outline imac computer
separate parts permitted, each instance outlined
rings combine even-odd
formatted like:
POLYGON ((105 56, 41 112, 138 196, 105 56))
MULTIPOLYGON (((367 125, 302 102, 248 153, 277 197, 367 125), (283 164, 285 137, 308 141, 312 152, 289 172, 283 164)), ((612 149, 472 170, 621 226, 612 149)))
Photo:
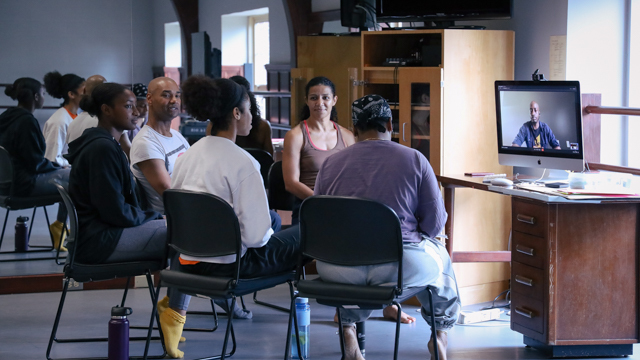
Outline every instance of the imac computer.
POLYGON ((578 81, 495 81, 499 164, 506 165, 536 168, 583 171, 584 165, 584 152, 582 126, 582 115, 580 85, 578 81))

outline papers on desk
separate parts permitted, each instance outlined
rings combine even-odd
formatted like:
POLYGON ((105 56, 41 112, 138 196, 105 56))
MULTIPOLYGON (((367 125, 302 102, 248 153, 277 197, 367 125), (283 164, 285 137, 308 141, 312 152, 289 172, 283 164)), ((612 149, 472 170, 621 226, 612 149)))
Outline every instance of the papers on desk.
POLYGON ((601 200, 607 199, 608 200, 640 198, 640 195, 628 189, 620 187, 612 187, 597 189, 576 189, 562 188, 558 189, 532 184, 517 184, 518 188, 520 189, 537 192, 554 196, 559 196, 569 200, 592 200, 596 199, 601 200))

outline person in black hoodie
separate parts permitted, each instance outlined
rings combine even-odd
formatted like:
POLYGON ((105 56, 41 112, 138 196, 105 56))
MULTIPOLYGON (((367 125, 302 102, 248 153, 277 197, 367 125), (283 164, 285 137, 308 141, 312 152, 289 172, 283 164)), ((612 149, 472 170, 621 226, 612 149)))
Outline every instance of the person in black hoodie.
POLYGON ((119 84, 113 83, 103 83, 95 88, 87 102, 87 111, 99 119, 98 126, 84 131, 83 135, 69 144, 69 152, 65 156, 72 165, 69 183, 69 192, 77 210, 79 225, 78 243, 75 256, 78 261, 91 264, 163 259, 166 247, 166 226, 161 213, 141 209, 137 200, 135 184, 129 168, 129 163, 118 142, 124 130, 133 130, 138 116, 135 96, 130 90, 119 84))
MULTIPOLYGON (((11 156, 13 167, 13 180, 11 189, 4 189, 4 194, 21 197, 53 195, 58 194, 56 187, 49 181, 53 179, 68 181, 70 168, 65 169, 56 162, 52 162, 45 158, 45 141, 38 122, 33 114, 36 109, 41 109, 44 103, 44 88, 40 82, 32 78, 20 78, 5 88, 5 94, 14 100, 18 100, 18 106, 10 108, 0 115, 0 146, 4 147, 11 156)), ((57 221, 50 226, 62 229, 62 224, 66 221, 67 213, 63 203, 59 203, 57 221)), ((60 231, 52 235, 55 249, 60 244, 60 231)), ((66 247, 62 246, 60 251, 66 251, 66 247)))

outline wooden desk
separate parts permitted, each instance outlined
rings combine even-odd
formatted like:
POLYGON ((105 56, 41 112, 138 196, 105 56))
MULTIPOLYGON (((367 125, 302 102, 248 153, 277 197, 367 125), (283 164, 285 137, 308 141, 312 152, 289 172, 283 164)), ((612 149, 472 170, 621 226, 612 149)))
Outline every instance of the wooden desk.
MULTIPOLYGON (((638 249, 640 216, 640 201, 604 201, 600 203, 570 201, 531 199, 527 192, 511 191, 512 205, 511 329, 523 334, 525 344, 547 352, 553 357, 623 356, 632 354, 632 344, 639 342, 638 299, 638 249)), ((447 230, 452 230, 454 189, 458 187, 470 187, 491 192, 490 186, 481 183, 481 179, 440 176, 440 180, 445 188, 445 200, 451 223, 447 223, 447 230)), ((501 258, 503 252, 487 255, 472 253, 464 256, 470 258, 501 258)), ((453 246, 449 238, 449 250, 453 246)))
POLYGON ((482 182, 483 177, 467 177, 463 175, 446 176, 436 175, 437 179, 442 185, 444 189, 444 198, 445 206, 448 216, 445 226, 445 234, 448 238, 445 245, 453 262, 511 262, 511 253, 508 251, 459 251, 453 252, 454 238, 454 214, 455 192, 455 188, 472 188, 487 191, 489 191, 489 185, 482 182))

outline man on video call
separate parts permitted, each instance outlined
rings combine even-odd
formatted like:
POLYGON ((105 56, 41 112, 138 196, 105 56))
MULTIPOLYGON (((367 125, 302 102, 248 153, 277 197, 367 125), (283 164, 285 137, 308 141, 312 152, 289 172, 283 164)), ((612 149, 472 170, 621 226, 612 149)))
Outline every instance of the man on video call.
POLYGON ((533 100, 530 104, 530 120, 522 125, 516 137, 513 141, 511 146, 518 147, 522 146, 530 148, 551 148, 557 150, 561 149, 559 141, 555 137, 549 126, 545 123, 539 120, 540 114, 539 104, 533 100))

